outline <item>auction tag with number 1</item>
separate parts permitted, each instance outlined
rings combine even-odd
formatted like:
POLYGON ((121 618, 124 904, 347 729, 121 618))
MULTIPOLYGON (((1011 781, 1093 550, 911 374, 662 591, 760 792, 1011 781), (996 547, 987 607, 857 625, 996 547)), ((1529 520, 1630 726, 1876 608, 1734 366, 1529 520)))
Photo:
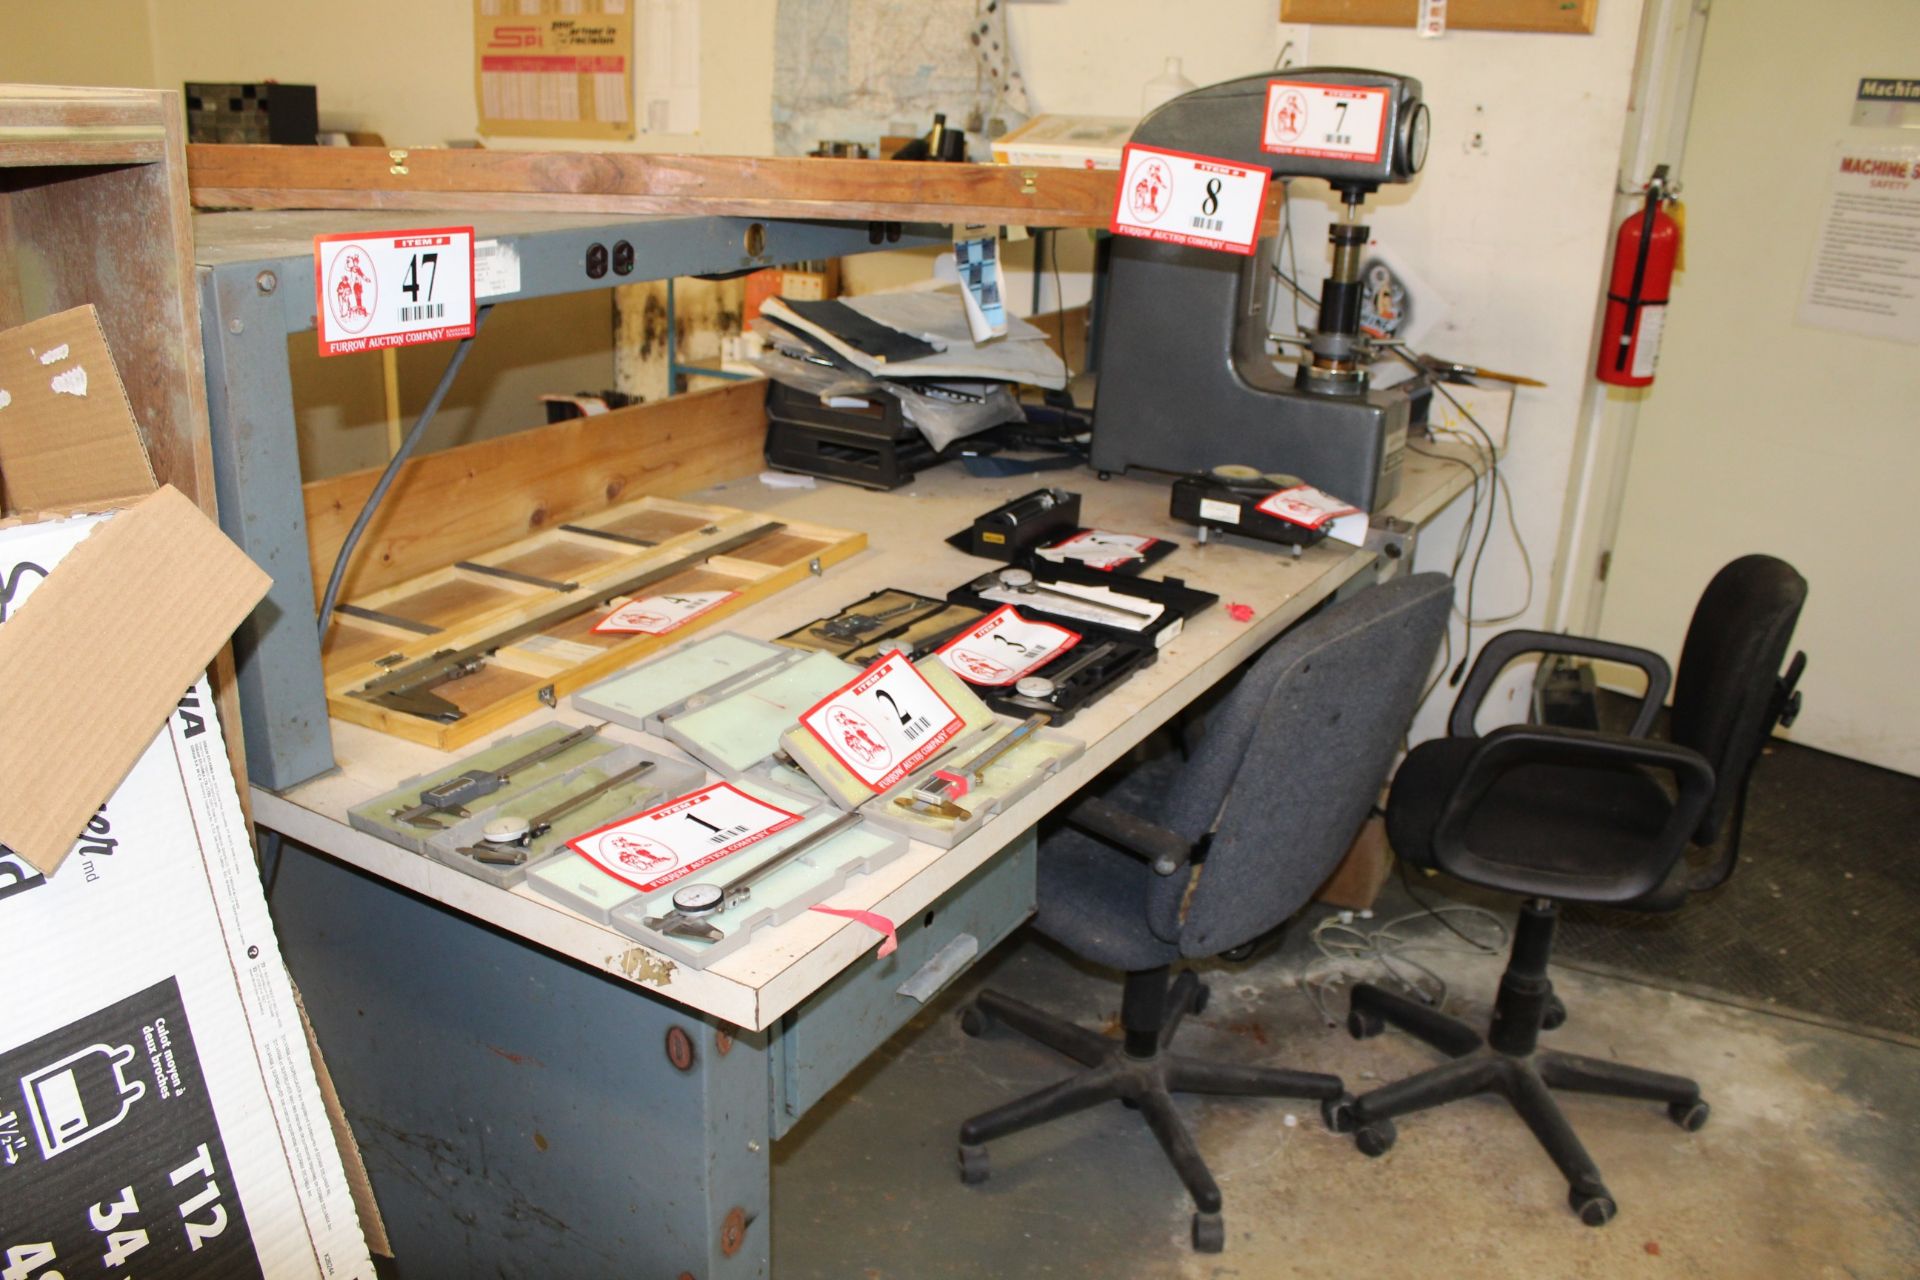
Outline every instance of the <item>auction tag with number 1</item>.
POLYGON ((567 842, 574 851, 607 874, 647 894, 800 822, 801 816, 754 798, 723 781, 586 833, 567 842))
POLYGON ((1253 255, 1271 173, 1263 167, 1129 143, 1123 157, 1123 174, 1109 228, 1114 234, 1246 255, 1253 255))
POLYGON ((314 239, 315 305, 320 355, 325 356, 470 337, 474 332, 474 246, 471 226, 318 236, 314 239))

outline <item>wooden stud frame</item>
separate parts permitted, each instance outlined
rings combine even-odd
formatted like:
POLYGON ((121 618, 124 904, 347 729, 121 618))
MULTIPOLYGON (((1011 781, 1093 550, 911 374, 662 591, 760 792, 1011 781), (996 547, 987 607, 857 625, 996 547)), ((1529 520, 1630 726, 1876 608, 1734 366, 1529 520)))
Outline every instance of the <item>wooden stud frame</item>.
MULTIPOLYGON (((1446 19, 1448 29, 1506 31, 1563 34, 1592 34, 1599 0, 1449 0, 1446 19)), ((1417 25, 1418 0, 1281 0, 1280 17, 1281 22, 1384 26, 1412 28, 1417 25)))

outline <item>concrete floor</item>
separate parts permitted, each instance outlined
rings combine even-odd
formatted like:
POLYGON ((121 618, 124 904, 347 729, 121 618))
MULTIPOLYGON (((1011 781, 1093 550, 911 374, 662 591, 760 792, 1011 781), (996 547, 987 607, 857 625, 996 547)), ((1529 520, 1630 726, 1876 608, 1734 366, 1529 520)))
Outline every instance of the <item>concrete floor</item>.
MULTIPOLYGON (((938 1280, 949 1277, 1247 1280, 1281 1276, 1432 1277, 1690 1276, 1863 1278, 1920 1276, 1920 1050, 1639 985, 1561 970, 1555 980, 1572 1013, 1550 1044, 1696 1077, 1715 1110, 1700 1134, 1680 1132, 1656 1105, 1561 1094, 1565 1110, 1602 1170, 1620 1209, 1610 1226, 1590 1230, 1570 1214, 1558 1173, 1505 1103, 1482 1098, 1402 1119, 1395 1149, 1373 1161, 1322 1128, 1315 1103, 1186 1098, 1180 1106, 1225 1194, 1226 1252, 1199 1256, 1188 1248, 1191 1205, 1140 1118, 1113 1103, 992 1144, 990 1181, 963 1187, 954 1168, 954 1132, 964 1117, 1061 1078, 1067 1061, 1003 1028, 969 1040, 954 1015, 971 991, 987 984, 1089 1025, 1117 1026, 1118 984, 1024 931, 949 990, 775 1148, 774 1262, 776 1280, 938 1280)), ((1317 906, 1277 950, 1244 966, 1211 969, 1212 1006, 1182 1029, 1176 1049, 1197 1056, 1336 1072, 1357 1092, 1435 1063, 1435 1053, 1396 1031, 1362 1044, 1322 1022, 1296 980, 1318 957, 1306 936, 1317 906)), ((1453 985, 1448 1010, 1483 1023, 1500 964, 1459 949, 1418 954, 1453 985)), ((1401 888, 1391 886, 1382 917, 1410 908, 1401 888)), ((1415 928, 1444 946, 1458 941, 1428 921, 1415 928)))

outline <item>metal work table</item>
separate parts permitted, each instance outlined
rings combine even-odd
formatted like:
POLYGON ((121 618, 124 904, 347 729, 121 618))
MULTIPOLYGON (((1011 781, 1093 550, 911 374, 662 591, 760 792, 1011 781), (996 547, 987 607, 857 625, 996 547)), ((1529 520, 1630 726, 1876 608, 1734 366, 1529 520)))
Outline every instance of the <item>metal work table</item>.
MULTIPOLYGON (((1088 744, 1085 755, 949 852, 919 844, 873 875, 855 878, 830 904, 875 911, 899 925, 900 951, 881 961, 866 927, 810 912, 702 970, 690 970, 525 889, 501 890, 347 827, 345 810, 449 759, 435 750, 341 723, 332 726, 339 771, 280 792, 254 789, 255 819, 291 837, 272 898, 281 936, 367 1158, 405 1276, 507 1274, 691 1276, 701 1280, 770 1275, 769 1146, 921 1006, 898 988, 923 967, 946 981, 1013 931, 1034 905, 1032 824, 1320 602, 1372 582, 1383 566, 1371 552, 1325 543, 1296 559, 1279 549, 1230 539, 1202 546, 1168 520, 1166 488, 1136 480, 1076 478, 1090 524, 1169 537, 1182 545, 1154 570, 1219 593, 1222 604, 1193 619, 1159 659, 1066 727, 1088 744), (1227 603, 1250 605, 1251 621, 1233 622, 1227 603)), ((810 491, 774 490, 749 477, 692 496, 784 517, 867 529, 871 549, 733 618, 729 628, 767 639, 887 586, 940 594, 987 567, 942 541, 981 512, 1035 486, 1033 477, 975 480, 950 465, 891 495, 826 485, 810 491)), ((1421 526, 1467 487, 1467 468, 1410 452, 1402 496, 1386 513, 1421 526)), ((586 722, 565 707, 513 725, 520 732, 546 719, 586 722)), ((608 729, 610 736, 660 746, 642 735, 608 729)))

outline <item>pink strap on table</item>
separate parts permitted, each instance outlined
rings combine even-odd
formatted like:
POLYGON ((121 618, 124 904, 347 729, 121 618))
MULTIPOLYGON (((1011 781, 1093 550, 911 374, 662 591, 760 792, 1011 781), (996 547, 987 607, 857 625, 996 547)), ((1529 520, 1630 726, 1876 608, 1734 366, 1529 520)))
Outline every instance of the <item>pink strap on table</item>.
POLYGON ((897 932, 892 922, 875 912, 855 909, 842 909, 816 905, 809 909, 813 911, 845 918, 863 924, 885 936, 875 955, 880 958, 891 955, 898 947, 897 932))

